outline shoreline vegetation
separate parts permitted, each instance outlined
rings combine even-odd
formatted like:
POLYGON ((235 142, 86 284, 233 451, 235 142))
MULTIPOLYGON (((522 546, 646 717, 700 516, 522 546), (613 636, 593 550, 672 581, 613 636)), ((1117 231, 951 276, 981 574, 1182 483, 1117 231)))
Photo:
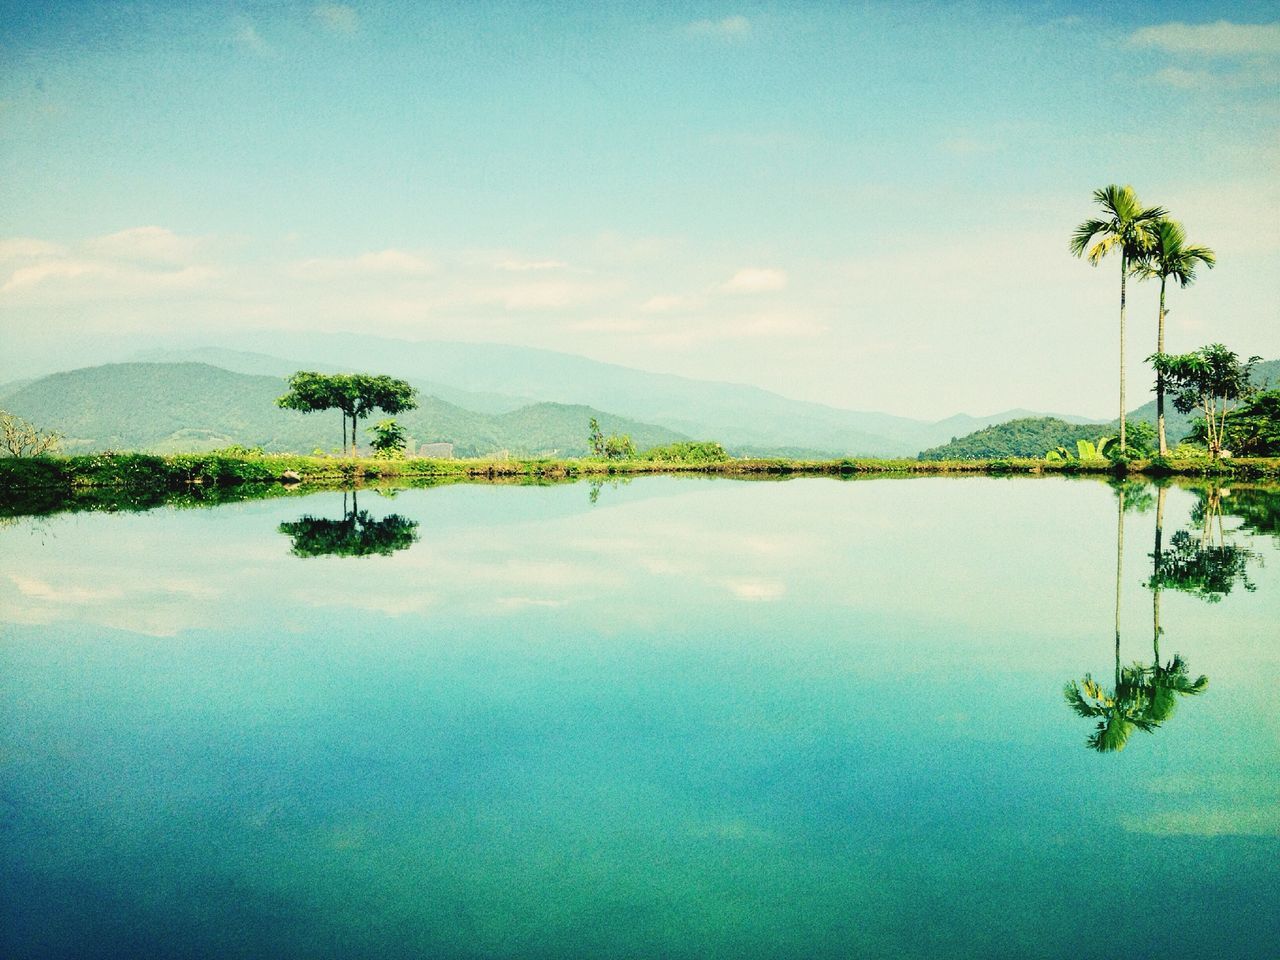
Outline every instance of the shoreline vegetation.
POLYGON ((1280 481, 1280 458, 1178 459, 1112 461, 1020 459, 923 461, 911 459, 850 458, 835 460, 754 459, 723 458, 687 461, 646 458, 626 459, 481 459, 371 458, 214 452, 205 454, 160 455, 129 453, 0 459, 0 518, 83 510, 135 510, 164 505, 196 505, 367 486, 429 486, 463 482, 544 484, 582 480, 621 480, 644 475, 696 475, 747 480, 822 476, 844 478, 986 475, 1015 476, 1177 477, 1280 481))

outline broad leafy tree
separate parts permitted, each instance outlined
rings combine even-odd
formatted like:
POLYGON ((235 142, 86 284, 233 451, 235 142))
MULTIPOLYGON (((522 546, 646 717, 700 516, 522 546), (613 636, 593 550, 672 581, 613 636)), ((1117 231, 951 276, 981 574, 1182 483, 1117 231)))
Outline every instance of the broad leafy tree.
MULTIPOLYGON (((1194 282, 1198 264, 1212 269, 1217 261, 1214 252, 1208 247, 1188 245, 1182 225, 1176 221, 1166 218, 1156 221, 1154 244, 1140 261, 1135 262, 1133 273, 1141 279, 1159 278, 1160 286, 1156 356, 1165 352, 1166 285, 1171 278, 1184 288, 1194 282)), ((1157 367, 1156 387, 1158 447, 1160 455, 1165 456, 1168 451, 1165 426, 1165 379, 1157 367)))
POLYGON ((1203 412, 1203 420, 1197 431, 1213 458, 1219 457, 1223 450, 1228 415, 1236 403, 1253 392, 1250 379, 1253 365, 1261 359, 1257 355, 1242 362, 1238 355, 1222 344, 1212 344, 1191 353, 1180 355, 1155 354, 1149 360, 1175 393, 1173 402, 1176 409, 1183 414, 1199 409, 1203 412))
POLYGON ((384 375, 350 374, 327 374, 301 370, 288 379, 289 392, 277 399, 277 404, 283 408, 297 410, 305 413, 335 409, 341 410, 343 418, 343 450, 347 447, 347 421, 350 420, 350 453, 355 456, 357 423, 375 410, 393 414, 417 407, 416 390, 404 381, 384 375))
POLYGON ((1125 335, 1126 279, 1134 262, 1141 260, 1156 242, 1156 223, 1167 214, 1162 207, 1143 207, 1132 187, 1112 184, 1094 191, 1094 200, 1101 209, 1101 217, 1084 221, 1075 230, 1070 241, 1071 252, 1077 257, 1086 257, 1096 267, 1107 254, 1118 253, 1120 262, 1120 351, 1119 444, 1121 454, 1127 450, 1125 376, 1125 335))

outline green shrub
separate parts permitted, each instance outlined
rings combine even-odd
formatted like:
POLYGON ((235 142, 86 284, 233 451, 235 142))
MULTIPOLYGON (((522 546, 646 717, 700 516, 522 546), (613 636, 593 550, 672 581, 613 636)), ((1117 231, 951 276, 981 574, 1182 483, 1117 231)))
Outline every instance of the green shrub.
POLYGON ((719 443, 712 441, 690 441, 669 444, 651 448, 643 454, 645 459, 664 462, 691 463, 700 463, 721 461, 730 459, 729 455, 719 443))

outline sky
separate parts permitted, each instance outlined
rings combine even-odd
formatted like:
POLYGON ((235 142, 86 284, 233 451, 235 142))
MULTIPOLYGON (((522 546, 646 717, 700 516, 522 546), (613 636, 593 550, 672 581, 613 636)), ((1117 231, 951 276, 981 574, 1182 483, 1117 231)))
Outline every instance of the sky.
MULTIPOLYGON (((515 343, 686 376, 751 383, 800 399, 929 419, 1018 408, 1114 417, 1117 388, 1119 262, 1090 267, 1067 252, 1072 227, 1095 214, 1093 190, 1125 182, 1184 222, 1191 240, 1216 250, 1218 267, 1169 295, 1169 351, 1222 341, 1243 354, 1280 355, 1280 3, 500 3, 0 2, 0 379, 15 379, 154 345, 220 343, 276 331, 353 331, 392 337, 515 343)), ((1129 406, 1148 399, 1143 358, 1155 349, 1156 287, 1130 284, 1129 406)))

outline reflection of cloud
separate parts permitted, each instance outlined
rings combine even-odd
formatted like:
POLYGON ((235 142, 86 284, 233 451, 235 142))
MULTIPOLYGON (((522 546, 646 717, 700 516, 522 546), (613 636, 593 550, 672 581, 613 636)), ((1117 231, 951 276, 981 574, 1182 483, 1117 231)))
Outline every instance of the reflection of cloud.
POLYGON ((546 598, 520 597, 503 597, 497 599, 496 603, 500 608, 509 609, 515 609, 531 607, 555 608, 565 606, 568 601, 546 598))
POLYGON ((347 5, 332 3, 323 3, 316 6, 313 10, 313 14, 319 22, 329 30, 335 33, 345 35, 355 34, 359 26, 359 20, 356 10, 347 5))
POLYGON ((9 578, 23 596, 42 601, 55 603, 76 604, 119 598, 124 594, 120 587, 102 588, 93 588, 75 585, 56 587, 45 580, 11 574, 9 578))
POLYGON ((243 23, 235 30, 234 37, 237 44, 243 49, 260 56, 267 57, 274 55, 274 48, 263 39, 253 24, 249 23, 243 23))
POLYGON ((1130 35, 1129 41, 1131 45, 1149 47, 1168 53, 1209 57, 1280 56, 1280 23, 1264 24, 1236 24, 1224 20, 1211 23, 1194 25, 1176 22, 1141 28, 1130 35))
POLYGON ((1280 836, 1280 803, 1264 803, 1256 806, 1216 809, 1202 809, 1162 812, 1139 816, 1125 816, 1121 821, 1124 828, 1130 832, 1171 836, 1280 836))
POLYGON ((690 33, 733 39, 743 38, 749 34, 751 29, 750 21, 746 17, 739 15, 733 15, 718 20, 704 19, 690 23, 687 28, 690 33))
MULTIPOLYGON (((386 591, 372 592, 367 588, 348 592, 330 589, 300 589, 292 592, 291 597, 308 607, 332 607, 381 613, 392 618, 421 612, 436 604, 437 600, 433 595, 415 592, 404 594, 391 593, 386 591)), ((335 562, 345 562, 342 557, 335 562)))
POLYGON ((786 592, 786 586, 779 581, 757 580, 730 580, 725 584, 732 594, 741 599, 754 602, 766 602, 780 599, 786 592))

